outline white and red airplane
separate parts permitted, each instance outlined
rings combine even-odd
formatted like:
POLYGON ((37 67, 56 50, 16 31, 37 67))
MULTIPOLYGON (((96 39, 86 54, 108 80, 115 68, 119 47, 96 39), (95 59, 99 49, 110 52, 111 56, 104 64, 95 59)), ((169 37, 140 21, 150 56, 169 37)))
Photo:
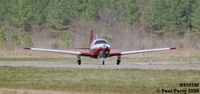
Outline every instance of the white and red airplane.
POLYGON ((173 50, 177 48, 168 48, 170 47, 164 48, 148 49, 132 51, 113 52, 111 52, 111 48, 107 41, 104 39, 96 39, 94 38, 94 34, 93 29, 90 33, 90 47, 88 52, 69 51, 63 50, 50 49, 36 48, 25 48, 23 49, 30 50, 40 51, 51 52, 67 54, 76 55, 77 57, 78 66, 79 65, 81 65, 81 56, 92 57, 92 58, 101 59, 102 61, 103 66, 105 63, 105 59, 109 57, 117 56, 117 65, 119 65, 121 61, 121 56, 124 55, 135 54, 139 53, 152 52, 156 51, 173 50))

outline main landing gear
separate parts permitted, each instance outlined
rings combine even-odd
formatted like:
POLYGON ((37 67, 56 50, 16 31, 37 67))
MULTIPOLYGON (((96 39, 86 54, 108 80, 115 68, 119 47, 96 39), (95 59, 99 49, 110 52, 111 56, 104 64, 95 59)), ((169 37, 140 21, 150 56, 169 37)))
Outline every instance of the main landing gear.
MULTIPOLYGON (((78 65, 81 65, 81 56, 77 56, 77 61, 78 65)), ((119 65, 121 61, 121 56, 117 56, 117 65, 119 65)), ((105 65, 105 59, 102 59, 102 65, 105 65)))
POLYGON ((117 56, 117 65, 119 65, 121 61, 121 56, 117 56))
MULTIPOLYGON (((119 65, 121 61, 121 56, 117 56, 117 65, 119 65)), ((105 59, 103 58, 100 60, 102 61, 102 65, 105 65, 105 59)))
POLYGON ((81 57, 79 56, 77 56, 77 61, 78 65, 81 65, 81 57))

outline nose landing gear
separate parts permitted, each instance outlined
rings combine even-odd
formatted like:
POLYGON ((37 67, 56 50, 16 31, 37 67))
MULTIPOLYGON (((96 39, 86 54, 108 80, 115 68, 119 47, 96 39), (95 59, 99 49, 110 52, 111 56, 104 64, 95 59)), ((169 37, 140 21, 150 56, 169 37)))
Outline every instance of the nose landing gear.
POLYGON ((105 61, 103 59, 102 64, 105 65, 105 61))
POLYGON ((105 59, 102 58, 102 65, 105 65, 105 59))

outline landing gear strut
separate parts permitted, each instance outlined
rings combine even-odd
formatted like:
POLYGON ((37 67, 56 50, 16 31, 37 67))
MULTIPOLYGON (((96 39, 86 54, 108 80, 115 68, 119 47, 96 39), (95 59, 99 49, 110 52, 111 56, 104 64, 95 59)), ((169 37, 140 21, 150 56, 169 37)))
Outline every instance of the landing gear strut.
POLYGON ((102 65, 105 65, 105 61, 106 60, 102 59, 102 65))
POLYGON ((77 61, 78 65, 81 65, 81 57, 79 56, 77 56, 77 61))
POLYGON ((117 65, 119 65, 121 61, 121 56, 117 56, 117 65))

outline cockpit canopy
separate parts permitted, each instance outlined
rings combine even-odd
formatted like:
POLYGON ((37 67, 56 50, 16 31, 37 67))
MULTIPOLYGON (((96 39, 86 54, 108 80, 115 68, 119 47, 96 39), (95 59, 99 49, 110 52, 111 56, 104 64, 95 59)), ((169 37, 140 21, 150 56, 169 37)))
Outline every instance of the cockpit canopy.
POLYGON ((102 39, 99 39, 95 41, 94 44, 108 44, 106 40, 102 39))

